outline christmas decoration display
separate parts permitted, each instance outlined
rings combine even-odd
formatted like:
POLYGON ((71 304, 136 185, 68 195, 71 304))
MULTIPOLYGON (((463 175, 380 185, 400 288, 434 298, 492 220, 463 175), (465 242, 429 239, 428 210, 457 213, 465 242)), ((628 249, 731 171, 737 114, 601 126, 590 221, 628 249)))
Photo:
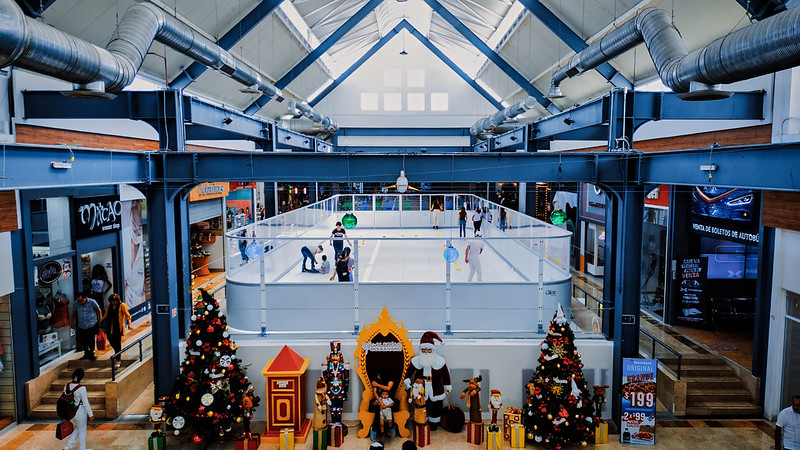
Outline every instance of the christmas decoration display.
POLYGON ((330 353, 326 357, 326 362, 322 364, 323 368, 322 374, 327 388, 327 393, 330 403, 331 423, 341 423, 342 410, 344 402, 348 400, 348 396, 350 376, 349 364, 344 358, 341 352, 341 341, 330 341, 330 353))
POLYGON ((463 380, 462 381, 469 384, 460 395, 460 399, 466 399, 465 403, 469 409, 470 413, 470 422, 478 423, 482 423, 480 396, 480 386, 479 384, 482 380, 482 376, 478 375, 477 377, 463 380))
POLYGON ((484 431, 482 422, 479 423, 471 421, 467 423, 467 442, 473 444, 477 445, 481 445, 483 441, 483 431, 484 431))
POLYGON ((356 216, 352 213, 346 213, 343 217, 341 221, 344 228, 350 229, 354 228, 357 224, 358 221, 356 216))
POLYGON ((435 341, 443 342, 436 332, 426 331, 420 339, 420 348, 421 354, 412 358, 410 362, 409 373, 404 382, 406 389, 410 389, 412 380, 419 378, 425 379, 426 411, 432 432, 436 430, 440 422, 443 409, 443 400, 451 391, 450 374, 444 358, 435 351, 435 341))
POLYGON ((522 419, 529 439, 546 447, 560 450, 568 445, 577 444, 584 445, 593 438, 595 421, 592 405, 583 373, 580 355, 574 344, 574 335, 560 305, 551 322, 547 336, 541 345, 542 351, 534 374, 527 386, 527 400, 523 407, 522 419))
POLYGON ((520 423, 516 423, 510 426, 510 448, 525 448, 525 443, 526 435, 524 426, 520 423))
POLYGON ((452 263, 458 261, 459 257, 459 253, 457 249, 453 247, 451 242, 449 240, 443 253, 443 257, 448 263, 452 263))
POLYGON ((270 359, 262 370, 262 374, 265 378, 266 394, 266 430, 264 434, 264 442, 272 444, 279 443, 282 450, 288 444, 287 435, 291 433, 292 447, 296 443, 305 443, 310 433, 311 427, 311 420, 306 417, 305 391, 306 381, 306 372, 310 359, 302 357, 285 344, 278 354, 274 359, 270 359))
POLYGON ((163 431, 164 419, 163 414, 164 410, 162 404, 158 403, 151 406, 150 413, 150 421, 154 426, 154 430, 148 438, 148 450, 163 450, 166 445, 165 439, 166 437, 163 431))
POLYGON ((498 412, 503 405, 502 402, 502 396, 500 391, 493 388, 490 392, 490 399, 489 404, 491 412, 492 413, 491 418, 489 430, 494 432, 495 431, 499 431, 499 427, 497 424, 498 412))
POLYGON ((609 386, 607 385, 593 385, 593 396, 592 400, 594 405, 595 412, 594 416, 598 418, 598 420, 602 421, 602 410, 603 406, 606 402, 606 391, 609 386))
POLYGON ((550 218, 552 224, 557 225, 561 225, 565 223, 567 219, 567 215, 563 210, 559 209, 552 211, 550 218))
POLYGON ((521 409, 512 407, 506 407, 503 414, 503 424, 504 440, 508 441, 511 440, 511 427, 516 424, 521 424, 521 409))
POLYGON ((496 430, 490 427, 487 431, 486 441, 487 447, 486 445, 487 450, 500 450, 502 445, 502 436, 499 430, 498 426, 496 430))
POLYGON ((280 450, 295 450, 295 436, 294 429, 290 428, 286 428, 280 431, 279 438, 279 446, 280 450))
POLYGON ((234 426, 251 417, 260 399, 253 395, 254 389, 236 355, 237 346, 230 338, 225 316, 221 313, 219 301, 202 289, 200 297, 193 307, 190 334, 186 341, 186 355, 170 395, 165 405, 166 422, 177 435, 183 432, 191 433, 193 443, 199 444, 206 440, 224 440, 225 436, 231 433, 234 426), (249 401, 245 404, 245 395, 249 396, 249 401))
POLYGON ((314 397, 315 403, 315 408, 313 413, 312 428, 316 431, 327 430, 327 413, 328 407, 331 403, 327 393, 327 386, 323 377, 320 377, 317 382, 315 389, 315 393, 314 397))

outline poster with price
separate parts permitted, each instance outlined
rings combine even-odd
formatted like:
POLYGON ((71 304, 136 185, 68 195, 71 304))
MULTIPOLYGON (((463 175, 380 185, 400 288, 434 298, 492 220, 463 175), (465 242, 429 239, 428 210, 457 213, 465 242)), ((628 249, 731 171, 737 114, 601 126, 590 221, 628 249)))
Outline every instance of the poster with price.
POLYGON ((641 359, 623 358, 621 425, 621 443, 654 445, 655 438, 656 386, 657 360, 651 359, 641 359))
POLYGON ((678 296, 680 307, 677 316, 678 319, 685 322, 702 323, 708 321, 708 310, 704 295, 704 288, 706 283, 708 263, 708 257, 693 257, 689 258, 677 258, 678 272, 678 296))

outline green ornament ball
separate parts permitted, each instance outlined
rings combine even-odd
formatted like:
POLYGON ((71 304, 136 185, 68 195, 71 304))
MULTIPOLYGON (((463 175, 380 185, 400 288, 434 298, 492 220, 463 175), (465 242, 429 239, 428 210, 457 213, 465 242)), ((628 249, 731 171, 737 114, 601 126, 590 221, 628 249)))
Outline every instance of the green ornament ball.
POLYGON ((563 210, 559 209, 554 211, 553 211, 550 217, 551 221, 554 225, 559 225, 564 224, 567 218, 567 215, 563 210))
POLYGON ((350 229, 354 228, 357 224, 358 221, 355 215, 351 213, 346 213, 342 219, 342 224, 344 228, 350 229))

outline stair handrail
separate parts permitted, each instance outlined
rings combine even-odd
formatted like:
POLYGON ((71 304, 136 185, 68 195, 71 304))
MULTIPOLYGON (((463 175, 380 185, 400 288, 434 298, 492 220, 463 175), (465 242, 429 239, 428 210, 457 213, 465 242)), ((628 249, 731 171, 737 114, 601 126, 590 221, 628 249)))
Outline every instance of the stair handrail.
POLYGON ((602 313, 601 309, 605 306, 604 301, 599 299, 595 296, 590 293, 576 284, 572 282, 573 293, 573 297, 575 297, 574 294, 575 289, 577 289, 583 293, 584 293, 587 299, 590 298, 596 303, 596 312, 598 316, 602 318, 602 313))
POLYGON ((116 367, 115 362, 117 357, 119 357, 121 362, 121 355, 126 351, 134 346, 138 344, 139 348, 139 361, 143 361, 143 356, 142 343, 144 339, 152 335, 152 331, 150 331, 145 334, 134 341, 113 355, 110 360, 111 364, 111 381, 115 381, 116 375, 116 367))
POLYGON ((679 352, 675 350, 665 343, 657 338, 653 335, 645 330, 640 328, 639 331, 648 337, 652 340, 652 344, 651 357, 655 360, 655 352, 656 342, 672 353, 676 356, 678 360, 677 371, 677 379, 680 380, 681 378, 681 372, 682 356, 679 352))

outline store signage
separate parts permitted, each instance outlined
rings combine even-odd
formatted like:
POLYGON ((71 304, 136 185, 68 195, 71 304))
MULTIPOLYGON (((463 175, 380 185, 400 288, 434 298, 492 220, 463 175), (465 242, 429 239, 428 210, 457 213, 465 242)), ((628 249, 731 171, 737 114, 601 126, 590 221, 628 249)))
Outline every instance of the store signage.
POLYGON ((580 208, 580 216, 583 219, 602 224, 605 222, 606 206, 606 195, 599 187, 584 182, 581 186, 580 197, 581 195, 580 208))
POLYGON ((256 186, 257 187, 255 182, 231 182, 230 181, 229 186, 230 191, 233 191, 249 189, 256 189, 256 186))
POLYGON ((227 196, 229 191, 228 187, 228 183, 203 183, 193 189, 189 194, 189 201, 196 201, 205 200, 224 197, 227 196))
POLYGON ((41 283, 47 284, 51 284, 60 279, 62 272, 62 268, 61 264, 57 261, 50 261, 41 265, 39 268, 38 278, 41 283))
POLYGON ((85 198, 77 198, 74 200, 75 208, 75 221, 76 235, 78 239, 95 236, 109 232, 119 231, 121 228, 121 218, 122 206, 118 196, 110 196, 85 198))
POLYGON ((62 268, 63 278, 67 279, 71 277, 71 260, 66 259, 68 260, 63 260, 62 264, 62 268))
POLYGON ((704 297, 704 289, 707 277, 708 257, 692 257, 690 258, 680 258, 677 260, 678 272, 678 300, 679 304, 678 319, 687 322, 705 322, 708 317, 707 306, 704 297))
POLYGON ((655 421, 656 403, 656 390, 657 360, 651 359, 623 358, 622 383, 621 428, 621 443, 626 444, 633 444, 654 445, 656 425, 655 421))
POLYGON ((661 185, 651 190, 646 196, 645 199, 645 206, 663 209, 667 209, 669 206, 669 185, 661 185))
POLYGON ((759 241, 760 206, 760 192, 746 189, 710 186, 698 187, 693 188, 688 221, 689 230, 693 233, 750 245, 758 245, 759 241))

